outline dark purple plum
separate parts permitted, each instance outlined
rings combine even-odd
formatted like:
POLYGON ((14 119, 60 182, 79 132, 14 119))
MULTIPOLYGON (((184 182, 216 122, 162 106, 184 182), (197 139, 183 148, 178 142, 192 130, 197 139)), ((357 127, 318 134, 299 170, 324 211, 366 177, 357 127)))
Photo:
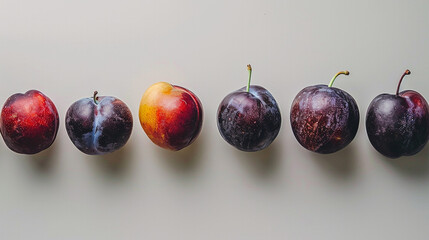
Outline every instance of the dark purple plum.
POLYGON ((252 68, 248 64, 249 74, 249 81, 248 86, 231 93, 223 99, 219 106, 217 116, 217 123, 220 134, 228 143, 240 150, 250 152, 262 150, 270 145, 274 140, 278 134, 281 124, 281 116, 279 108, 273 96, 263 87, 254 85, 250 86, 251 72, 252 68))
POLYGON ((66 129, 69 136, 74 145, 82 152, 91 155, 98 155, 112 152, 117 150, 126 144, 131 134, 133 125, 133 120, 131 112, 124 102, 114 97, 109 96, 97 97, 96 91, 93 98, 86 98, 79 100, 71 105, 66 114, 66 129))
POLYGON ((342 74, 349 75, 348 71, 337 73, 331 81, 329 85, 318 85, 306 87, 298 93, 293 102, 291 108, 290 119, 293 132, 299 143, 305 148, 311 151, 324 154, 333 153, 342 149, 348 145, 354 138, 357 132, 359 123, 359 110, 356 102, 349 93, 337 88, 331 86, 338 75, 342 74))
POLYGON ((428 104, 422 95, 415 91, 409 90, 399 92, 400 85, 405 75, 409 75, 410 71, 406 69, 399 82, 396 94, 379 94, 369 105, 366 117, 366 128, 369 139, 374 148, 383 155, 390 158, 397 158, 401 156, 410 156, 415 154, 422 150, 429 138, 429 108, 428 104))

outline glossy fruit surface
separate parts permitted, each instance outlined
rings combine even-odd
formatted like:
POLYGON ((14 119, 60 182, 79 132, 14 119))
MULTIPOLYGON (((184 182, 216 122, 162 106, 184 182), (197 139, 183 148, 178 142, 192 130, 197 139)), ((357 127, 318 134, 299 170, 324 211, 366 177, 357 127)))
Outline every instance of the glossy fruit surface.
POLYGON ((279 108, 274 98, 268 90, 260 86, 250 85, 251 68, 249 64, 249 82, 247 87, 244 87, 227 95, 221 102, 218 108, 217 117, 217 123, 220 134, 228 143, 240 150, 250 152, 262 150, 270 145, 278 135, 281 125, 281 116, 279 108))
MULTIPOLYGON (((382 154, 390 158, 396 158, 402 156, 408 156, 416 154, 424 147, 428 140, 429 136, 429 108, 428 104, 422 95, 415 91, 410 90, 399 92, 399 84, 397 94, 380 94, 369 105, 366 117, 366 128, 369 139, 374 148, 382 154)), ((400 84, 404 75, 410 74, 408 69, 401 78, 400 84)))
POLYGON ((198 136, 201 130, 203 118, 203 113, 202 104, 195 94, 185 88, 164 82, 160 82, 154 84, 147 89, 141 100, 139 111, 139 117, 141 125, 148 137, 157 145, 163 148, 177 151, 190 145, 198 136))
POLYGON ((338 75, 343 74, 349 75, 347 71, 337 74, 331 81, 330 86, 326 85, 318 85, 307 87, 300 91, 295 98, 292 104, 290 118, 292 129, 295 136, 299 143, 305 148, 311 151, 324 154, 336 152, 348 145, 354 138, 357 132, 359 123, 359 112, 357 104, 353 97, 346 92, 338 88, 332 87, 332 83, 338 75))
POLYGON ((25 154, 34 154, 46 149, 53 144, 56 137, 59 125, 59 118, 57 110, 54 104, 47 96, 36 90, 31 90, 23 94, 15 94, 8 98, 4 105, 1 113, 0 128, 2 136, 7 146, 12 150, 18 153, 25 154))
POLYGON ((126 144, 131 134, 133 125, 133 120, 131 112, 125 103, 115 97, 107 96, 103 96, 97 97, 96 91, 93 98, 85 98, 77 101, 71 105, 66 114, 66 129, 69 136, 74 145, 82 152, 91 155, 98 155, 113 152, 119 149, 126 144))

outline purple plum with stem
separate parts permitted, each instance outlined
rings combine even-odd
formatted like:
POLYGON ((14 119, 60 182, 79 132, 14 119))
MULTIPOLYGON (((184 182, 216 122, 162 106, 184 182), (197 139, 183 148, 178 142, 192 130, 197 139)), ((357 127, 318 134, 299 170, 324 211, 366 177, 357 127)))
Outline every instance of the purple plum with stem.
POLYGON ((281 116, 279 108, 274 98, 268 90, 260 86, 250 85, 252 69, 248 64, 249 77, 247 86, 231 93, 223 99, 219 106, 217 116, 217 123, 219 131, 224 140, 238 149, 243 151, 252 152, 261 150, 269 146, 274 140, 278 134, 281 124, 281 116))
POLYGON ((114 97, 108 96, 97 97, 98 92, 96 90, 92 98, 85 98, 77 101, 71 105, 66 114, 66 129, 69 136, 74 145, 82 152, 91 155, 98 155, 112 152, 117 150, 126 144, 131 134, 133 125, 133 120, 131 112, 124 102, 114 97))
POLYGON ((400 86, 404 77, 412 72, 406 70, 400 79, 397 87, 396 94, 381 94, 374 98, 368 108, 366 118, 366 128, 369 139, 373 147, 380 153, 389 158, 397 158, 401 156, 411 156, 421 151, 428 141, 429 135, 429 108, 425 98, 416 91, 410 90, 399 92, 400 86))
POLYGON ((345 91, 331 86, 340 74, 349 75, 349 71, 343 71, 338 73, 333 77, 328 85, 320 85, 310 86, 305 88, 299 92, 293 101, 290 114, 290 119, 293 132, 299 143, 305 148, 311 151, 324 154, 333 153, 342 149, 348 145, 354 138, 357 132, 359 123, 359 112, 357 104, 353 97, 345 91))

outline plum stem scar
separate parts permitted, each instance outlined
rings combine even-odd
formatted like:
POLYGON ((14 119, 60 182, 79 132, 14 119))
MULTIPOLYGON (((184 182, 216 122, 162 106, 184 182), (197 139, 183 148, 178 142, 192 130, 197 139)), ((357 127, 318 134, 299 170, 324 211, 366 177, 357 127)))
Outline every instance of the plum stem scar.
POLYGON ((328 87, 332 87, 333 84, 335 80, 338 76, 343 74, 344 75, 349 75, 349 71, 345 70, 347 71, 342 71, 337 73, 331 80, 328 85, 328 87))
POLYGON ((397 87, 396 94, 397 97, 399 94, 400 84, 401 86, 402 81, 405 76, 405 75, 409 75, 411 74, 410 70, 407 69, 403 74, 401 77, 397 87))

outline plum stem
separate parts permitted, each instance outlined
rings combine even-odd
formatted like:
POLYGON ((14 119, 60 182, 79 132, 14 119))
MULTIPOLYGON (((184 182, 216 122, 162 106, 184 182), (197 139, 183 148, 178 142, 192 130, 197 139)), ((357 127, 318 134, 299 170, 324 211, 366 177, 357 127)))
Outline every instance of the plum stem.
POLYGON ((246 91, 249 92, 250 85, 252 72, 252 68, 250 64, 249 65, 248 63, 247 68, 249 72, 248 84, 247 85, 246 91))
POLYGON ((409 75, 411 74, 410 70, 407 69, 403 74, 401 77, 397 87, 396 94, 397 97, 399 94, 400 84, 401 86, 402 81, 405 76, 405 75, 409 75))
POLYGON ((93 100, 95 104, 98 104, 98 95, 97 97, 98 91, 94 91, 93 98, 93 100))
POLYGON ((331 80, 328 85, 328 87, 332 87, 333 84, 335 80, 338 76, 343 74, 344 75, 349 75, 349 71, 345 70, 347 71, 342 71, 337 73, 331 80))

